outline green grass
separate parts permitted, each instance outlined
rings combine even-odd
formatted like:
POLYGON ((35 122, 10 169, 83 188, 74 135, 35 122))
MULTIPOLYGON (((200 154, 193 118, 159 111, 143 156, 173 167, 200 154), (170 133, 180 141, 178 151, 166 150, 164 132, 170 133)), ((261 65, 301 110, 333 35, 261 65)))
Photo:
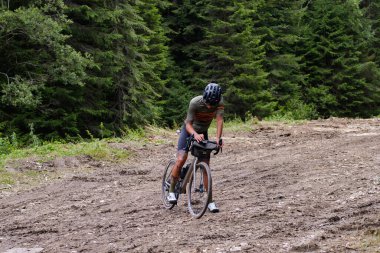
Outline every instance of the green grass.
POLYGON ((40 172, 36 171, 16 172, 10 172, 5 169, 7 163, 29 158, 39 162, 47 162, 59 157, 65 157, 87 155, 96 160, 109 161, 113 161, 115 162, 124 160, 128 158, 131 153, 124 149, 113 148, 109 144, 109 142, 121 142, 124 140, 118 139, 106 140, 93 140, 89 142, 71 143, 61 143, 57 142, 49 143, 45 143, 37 147, 14 149, 8 154, 0 154, 0 185, 12 185, 16 183, 20 177, 25 177, 35 178, 39 176, 40 172))
POLYGON ((370 230, 365 233, 365 237, 362 241, 362 248, 366 249, 367 248, 376 248, 379 250, 375 252, 380 252, 380 229, 376 229, 374 230, 370 230))
MULTIPOLYGON (((245 121, 240 120, 242 119, 237 119, 231 120, 224 122, 223 132, 229 132, 236 133, 249 132, 255 129, 264 125, 268 125, 280 123, 281 124, 301 124, 307 121, 305 120, 296 120, 286 116, 282 116, 278 115, 279 116, 275 116, 267 118, 261 121, 255 117, 251 117, 245 121)), ((210 127, 209 132, 212 136, 216 134, 216 124, 214 120, 210 127)))
POLYGON ((7 155, 1 155, 5 157, 4 161, 23 158, 32 156, 36 156, 39 158, 38 161, 45 162, 53 159, 57 157, 73 156, 82 155, 88 155, 95 159, 100 160, 104 160, 121 159, 127 156, 126 152, 122 150, 111 148, 106 141, 94 140, 90 142, 72 143, 65 144, 61 143, 46 143, 40 146, 35 147, 31 148, 17 149, 13 151, 7 155))
MULTIPOLYGON (((231 120, 225 121, 223 125, 223 132, 248 132, 255 128, 256 126, 260 124, 259 120, 257 118, 253 117, 245 121, 243 121, 239 118, 231 120)), ((209 134, 210 138, 213 138, 216 134, 216 123, 217 122, 213 121, 209 129, 209 134)))
MULTIPOLYGON (((40 172, 36 171, 32 172, 28 171, 22 172, 7 171, 5 168, 11 161, 13 164, 19 160, 27 159, 29 158, 37 162, 47 162, 60 157, 71 157, 85 155, 92 157, 92 159, 106 161, 112 161, 116 162, 128 159, 130 152, 121 148, 114 148, 109 143, 128 143, 132 145, 138 146, 156 144, 163 144, 173 140, 176 129, 161 128, 157 126, 149 126, 143 129, 131 130, 125 130, 123 138, 116 138, 99 140, 91 137, 91 141, 83 141, 76 143, 46 142, 41 144, 41 142, 34 147, 24 148, 18 148, 17 145, 12 145, 15 141, 9 142, 8 140, 7 152, 0 153, 0 185, 12 185, 18 182, 20 178, 27 177, 34 178, 39 177, 40 172)), ((287 119, 283 117, 275 118, 271 118, 260 122, 257 118, 253 117, 243 122, 239 119, 229 120, 224 123, 224 132, 234 133, 243 132, 248 132, 265 124, 272 124, 272 122, 291 123, 302 122, 287 119)), ((216 135, 216 124, 214 120, 209 131, 211 140, 216 135)))
POLYGON ((13 185, 15 182, 15 181, 12 175, 3 168, 1 169, 0 170, 0 185, 5 185, 5 186, 9 185, 13 185))
POLYGON ((271 123, 275 123, 290 124, 288 125, 295 124, 301 124, 306 122, 309 120, 302 120, 294 119, 290 117, 278 115, 277 116, 273 116, 266 118, 265 118, 263 122, 270 124, 271 123))

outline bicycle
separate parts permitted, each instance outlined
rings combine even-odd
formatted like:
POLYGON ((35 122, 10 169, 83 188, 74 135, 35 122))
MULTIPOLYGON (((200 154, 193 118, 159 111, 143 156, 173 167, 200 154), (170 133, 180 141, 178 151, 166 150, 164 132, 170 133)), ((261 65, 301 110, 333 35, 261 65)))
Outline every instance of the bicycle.
MULTIPOLYGON (((188 140, 188 149, 193 157, 193 160, 185 165, 181 169, 180 177, 175 187, 175 194, 178 202, 179 195, 188 193, 188 208, 191 215, 196 218, 201 218, 207 209, 212 191, 212 184, 211 171, 209 165, 204 162, 197 162, 201 158, 208 157, 212 151, 215 151, 214 155, 218 154, 221 148, 216 142, 205 140, 198 143, 192 135, 188 140)), ((169 192, 172 170, 175 163, 175 159, 171 159, 165 169, 162 181, 162 200, 165 208, 172 209, 176 204, 172 204, 167 201, 167 196, 169 192)))

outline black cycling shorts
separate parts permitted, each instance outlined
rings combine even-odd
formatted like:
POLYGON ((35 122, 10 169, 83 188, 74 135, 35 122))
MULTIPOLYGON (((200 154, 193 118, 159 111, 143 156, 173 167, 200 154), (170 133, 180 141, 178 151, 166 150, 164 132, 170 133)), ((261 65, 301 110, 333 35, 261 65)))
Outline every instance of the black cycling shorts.
MULTIPOLYGON (((181 129, 180 135, 179 137, 177 151, 183 151, 187 153, 189 150, 187 148, 187 138, 191 136, 190 135, 186 130, 186 128, 184 124, 181 129)), ((208 140, 208 133, 206 132, 207 133, 203 133, 205 141, 206 140, 208 140)))

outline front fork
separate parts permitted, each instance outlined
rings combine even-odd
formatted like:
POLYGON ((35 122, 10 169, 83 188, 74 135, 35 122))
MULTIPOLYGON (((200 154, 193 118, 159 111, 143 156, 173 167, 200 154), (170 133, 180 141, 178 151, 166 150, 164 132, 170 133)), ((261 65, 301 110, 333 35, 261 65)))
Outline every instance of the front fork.
POLYGON ((196 169, 197 169, 196 167, 198 162, 198 158, 195 158, 194 164, 193 167, 193 178, 194 192, 198 192, 203 193, 205 191, 204 184, 204 177, 203 173, 200 173, 200 184, 198 189, 196 183, 197 182, 196 179, 197 179, 196 174, 196 169))

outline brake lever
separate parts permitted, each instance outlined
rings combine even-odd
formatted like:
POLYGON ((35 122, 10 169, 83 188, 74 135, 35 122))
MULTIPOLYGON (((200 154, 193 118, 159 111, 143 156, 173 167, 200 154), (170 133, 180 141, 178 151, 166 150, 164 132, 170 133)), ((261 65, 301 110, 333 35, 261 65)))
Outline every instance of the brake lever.
POLYGON ((186 140, 186 144, 187 150, 189 150, 191 146, 193 141, 195 140, 194 135, 194 134, 190 135, 186 140))
POLYGON ((219 141, 218 146, 219 144, 218 149, 214 154, 215 155, 217 155, 220 151, 222 154, 222 146, 221 146, 223 143, 222 139, 219 139, 219 141))

